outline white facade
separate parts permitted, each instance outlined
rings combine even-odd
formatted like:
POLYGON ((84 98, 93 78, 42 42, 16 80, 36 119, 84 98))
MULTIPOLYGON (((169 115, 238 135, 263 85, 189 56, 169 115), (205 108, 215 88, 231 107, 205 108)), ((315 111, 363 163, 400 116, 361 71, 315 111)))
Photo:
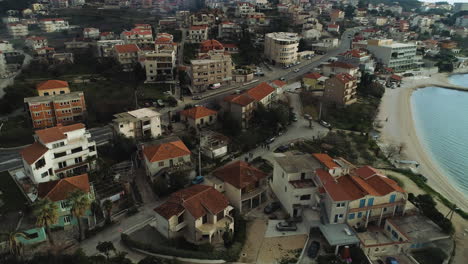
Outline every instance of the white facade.
POLYGON ((203 41, 208 39, 208 27, 206 26, 191 26, 187 32, 187 41, 191 43, 200 43, 203 41))
POLYGON ((0 53, 0 78, 4 77, 6 74, 6 63, 4 54, 3 54, 1 50, 0 53))
POLYGON ((55 32, 67 30, 69 29, 69 22, 62 19, 43 19, 39 21, 39 27, 40 27, 42 31, 49 33, 51 32, 55 32))
POLYGON ((100 35, 100 30, 97 28, 84 28, 83 33, 84 38, 93 39, 99 39, 100 35))
POLYGON ((150 137, 155 138, 162 135, 161 122, 160 118, 161 114, 153 109, 149 108, 144 108, 136 110, 122 113, 114 115, 113 125, 114 129, 117 133, 129 138, 137 138, 150 137))
POLYGON ((146 73, 146 82, 152 82, 157 81, 160 75, 164 79, 173 79, 174 69, 176 66, 176 52, 175 48, 164 48, 157 51, 153 51, 145 53, 145 60, 144 65, 146 73))
POLYGON ((37 50, 35 49, 43 48, 48 46, 48 41, 47 39, 43 37, 38 37, 32 36, 25 39, 25 45, 32 50, 37 50))
POLYGON ((96 52, 98 57, 113 57, 114 55, 114 46, 117 45, 123 45, 125 41, 121 40, 98 40, 96 43, 96 52))
POLYGON ((14 38, 19 38, 27 36, 29 34, 28 27, 29 26, 18 23, 12 23, 7 25, 8 33, 14 38))
POLYGON ((245 2, 241 2, 239 3, 238 3, 236 8, 235 15, 238 17, 245 17, 250 14, 255 12, 255 6, 252 4, 245 2))
POLYGON ((91 165, 87 159, 97 157, 96 143, 90 139, 91 135, 82 124, 77 124, 68 126, 59 126, 37 131, 35 137, 37 142, 22 151, 23 163, 26 173, 34 183, 46 182, 74 175, 81 174, 89 170, 91 165), (60 138, 50 140, 49 133, 55 136, 60 133, 64 136, 60 138), (39 149, 44 149, 46 152, 37 152, 39 149), (29 158, 32 154, 34 157, 34 162, 29 158), (47 136, 40 136, 43 134, 47 136), (40 155, 36 154, 43 153, 40 155))
POLYGON ((273 33, 269 33, 265 35, 265 44, 264 53, 267 58, 273 62, 280 65, 286 65, 295 63, 297 60, 297 55, 299 43, 300 38, 297 33, 281 32, 277 32, 273 33))
POLYGON ((390 39, 386 39, 384 40, 369 40, 368 42, 367 49, 382 63, 387 67, 391 68, 398 72, 410 69, 415 67, 417 62, 416 50, 417 48, 416 44, 404 43, 395 43, 390 39))
POLYGON ((4 40, 0 40, 0 51, 5 52, 10 52, 14 51, 13 45, 9 42, 4 40))

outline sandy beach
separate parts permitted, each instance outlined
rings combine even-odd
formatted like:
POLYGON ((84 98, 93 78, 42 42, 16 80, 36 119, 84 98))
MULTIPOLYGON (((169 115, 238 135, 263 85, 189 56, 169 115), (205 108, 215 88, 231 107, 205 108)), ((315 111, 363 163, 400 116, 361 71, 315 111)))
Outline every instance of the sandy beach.
POLYGON ((463 210, 468 211, 467 197, 454 187, 443 170, 437 164, 421 143, 417 136, 413 118, 410 99, 412 92, 416 89, 429 86, 450 86, 447 78, 447 74, 435 74, 430 77, 414 77, 404 78, 402 85, 395 89, 387 89, 381 103, 379 113, 377 119, 383 127, 380 129, 381 133, 381 142, 384 144, 399 144, 404 143, 406 146, 400 158, 402 159, 418 161, 420 165, 416 171, 428 178, 428 184, 463 210))

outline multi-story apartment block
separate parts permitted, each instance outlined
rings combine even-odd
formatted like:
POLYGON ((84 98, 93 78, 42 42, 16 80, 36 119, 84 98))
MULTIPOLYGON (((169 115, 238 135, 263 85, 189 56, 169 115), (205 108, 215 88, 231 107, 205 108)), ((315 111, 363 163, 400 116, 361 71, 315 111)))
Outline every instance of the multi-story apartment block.
POLYGON ((153 36, 151 26, 148 30, 146 24, 139 25, 137 24, 135 28, 134 28, 129 31, 123 31, 120 36, 120 37, 125 43, 130 44, 136 44, 149 43, 153 42, 153 36))
POLYGON ((224 47, 219 41, 211 39, 212 40, 206 40, 200 43, 200 52, 203 53, 207 53, 212 50, 221 52, 224 51, 224 47))
POLYGON ((43 96, 29 97, 24 99, 25 105, 32 121, 33 128, 37 129, 55 126, 59 124, 71 124, 83 121, 85 119, 86 111, 86 106, 83 92, 71 92, 71 93, 43 96))
POLYGON ((39 83, 36 87, 36 91, 37 90, 39 96, 46 96, 53 95, 66 94, 70 93, 70 90, 68 82, 59 80, 50 80, 39 83))
POLYGON ((256 12, 255 11, 255 7, 253 4, 246 2, 238 2, 236 7, 235 14, 236 17, 246 17, 248 14, 256 12))
POLYGON ((361 74, 358 67, 348 63, 339 61, 329 63, 323 65, 322 68, 323 75, 328 77, 341 73, 346 73, 356 78, 358 82, 359 82, 361 75, 361 74))
POLYGON ((94 167, 94 163, 93 159, 97 157, 96 145, 94 141, 91 141, 91 137, 90 133, 86 131, 84 124, 79 123, 67 126, 57 125, 57 126, 36 131, 34 136, 35 142, 21 151, 24 168, 27 175, 35 183, 47 182, 85 173, 94 167))
POLYGON ((100 37, 100 30, 97 28, 84 28, 83 31, 83 37, 89 39, 99 39, 100 37))
POLYGON ((237 40, 238 39, 242 36, 242 29, 240 25, 239 24, 227 21, 224 21, 218 25, 218 38, 225 39, 237 40))
POLYGON ((348 105, 357 102, 357 79, 351 75, 347 73, 339 73, 333 77, 326 80, 324 86, 324 92, 323 97, 325 101, 336 104, 342 106, 348 105))
POLYGON ((461 27, 468 27, 468 15, 463 15, 465 16, 461 16, 456 19, 455 25, 461 27))
POLYGON ((192 26, 186 31, 187 33, 186 40, 191 43, 200 43, 203 41, 208 39, 208 26, 192 26))
POLYGON ((212 187, 204 185, 195 185, 178 191, 170 195, 167 201, 154 209, 156 213, 157 230, 166 238, 171 239, 179 237, 183 237, 188 241, 195 244, 210 243, 215 239, 219 241, 222 239, 222 235, 227 227, 230 232, 234 232, 234 228, 233 207, 229 203, 225 196, 212 187))
POLYGON ((155 44, 155 51, 145 52, 145 59, 144 64, 146 72, 146 81, 151 82, 170 79, 171 81, 174 77, 174 70, 176 66, 176 61, 177 45, 173 41, 173 36, 169 34, 165 33, 160 33, 157 37, 155 44))
POLYGON ((170 168, 192 162, 191 161, 191 152, 183 142, 179 138, 175 137, 171 137, 156 141, 149 144, 143 146, 143 153, 146 171, 146 174, 150 177, 152 177, 160 171, 166 168, 170 168))
POLYGON ((134 66, 138 63, 140 48, 135 44, 126 44, 122 45, 115 45, 114 48, 114 55, 115 59, 119 62, 126 71, 132 71, 134 66))
POLYGON ((20 21, 21 20, 17 17, 9 16, 5 16, 7 17, 2 17, 2 22, 5 24, 15 23, 19 23, 20 21))
POLYGON ((371 56, 367 51, 359 49, 352 49, 354 50, 349 50, 343 53, 340 53, 337 57, 339 62, 343 62, 348 63, 357 67, 362 71, 365 71, 373 73, 375 68, 375 63, 371 56))
POLYGON ((253 12, 255 13, 251 13, 246 16, 247 23, 248 25, 257 26, 268 26, 270 22, 269 18, 263 13, 259 12, 253 12))
POLYGON ((7 23, 7 28, 9 35, 10 35, 14 38, 21 38, 26 36, 29 34, 28 27, 29 26, 19 23, 9 23, 8 25, 7 23))
POLYGON ((48 18, 46 19, 41 19, 39 22, 39 26, 43 31, 48 33, 53 32, 63 31, 69 29, 69 25, 68 21, 65 20, 60 18, 48 18))
POLYGON ((113 57, 115 52, 115 46, 118 45, 124 45, 124 40, 111 39, 109 40, 100 40, 96 41, 96 53, 97 57, 113 57))
POLYGON ((456 13, 463 11, 468 11, 468 3, 458 2, 456 3, 454 3, 453 12, 456 13))
POLYGON ((13 44, 8 41, 4 40, 0 40, 0 51, 4 52, 5 53, 14 52, 13 44))
POLYGON ((417 67, 418 61, 419 60, 416 55, 416 51, 417 47, 416 44, 410 43, 395 43, 390 39, 375 39, 373 40, 368 40, 367 49, 373 54, 376 59, 387 67, 391 68, 397 72, 400 72, 417 67))
POLYGON ((38 36, 30 36, 32 37, 27 37, 25 41, 25 45, 30 49, 33 50, 37 50, 35 49, 46 47, 48 46, 48 42, 47 38, 38 36))
POLYGON ((203 55, 199 59, 191 60, 190 72, 190 76, 192 81, 192 86, 196 91, 201 92, 211 87, 216 88, 223 84, 229 84, 232 79, 232 69, 233 67, 231 57, 229 54, 224 54, 224 52, 218 52, 213 50, 203 55))
POLYGON ((69 5, 68 0, 51 0, 50 4, 51 4, 52 7, 57 8, 68 8, 69 5))
POLYGON ((153 108, 142 108, 136 110, 120 113, 114 115, 113 124, 114 131, 119 134, 124 135, 125 137, 138 139, 145 138, 155 138, 162 135, 161 120, 161 114, 153 108))
POLYGON ((262 171, 243 161, 236 161, 228 164, 213 171, 210 176, 205 179, 205 184, 213 187, 218 191, 224 194, 227 198, 232 206, 241 212, 246 212, 251 209, 256 208, 261 204, 267 200, 267 174, 262 171))
POLYGON ((273 64, 285 65, 294 64, 297 60, 297 55, 299 43, 300 38, 297 33, 283 32, 276 32, 274 33, 269 33, 265 35, 264 54, 273 64))

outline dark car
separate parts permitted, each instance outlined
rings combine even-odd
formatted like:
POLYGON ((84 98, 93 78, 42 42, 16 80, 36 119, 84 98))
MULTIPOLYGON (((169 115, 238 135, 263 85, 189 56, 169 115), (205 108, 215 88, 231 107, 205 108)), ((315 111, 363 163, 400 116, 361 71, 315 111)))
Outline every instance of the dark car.
POLYGON ((281 206, 282 205, 278 202, 273 202, 269 204, 264 208, 264 213, 269 214, 274 212, 280 208, 281 206))
POLYGON ((279 231, 297 231, 297 225, 293 222, 287 221, 284 221, 277 223, 276 228, 279 231))
POLYGON ((285 145, 281 145, 283 146, 279 146, 276 150, 276 152, 285 152, 289 150, 289 146, 285 145))
POLYGON ((320 249, 320 243, 316 241, 312 241, 308 249, 307 253, 309 257, 313 259, 316 258, 320 249))
POLYGON ((199 175, 200 176, 196 176, 192 181, 192 184, 199 184, 204 182, 204 177, 199 175))
POLYGON ((399 264, 399 262, 393 257, 387 257, 386 260, 386 264, 399 264))

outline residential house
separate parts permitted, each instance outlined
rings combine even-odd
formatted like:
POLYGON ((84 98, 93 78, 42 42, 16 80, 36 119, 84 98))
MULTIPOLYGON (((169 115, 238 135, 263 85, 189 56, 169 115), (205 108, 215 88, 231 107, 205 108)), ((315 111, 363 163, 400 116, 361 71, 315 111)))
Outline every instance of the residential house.
POLYGON ((60 18, 47 18, 39 20, 39 26, 41 30, 48 33, 62 31, 67 30, 69 29, 69 25, 68 21, 65 20, 60 18))
POLYGON ((338 33, 340 32, 340 28, 338 24, 329 24, 327 28, 328 33, 329 32, 333 32, 338 33))
POLYGON ((200 139, 201 153, 207 157, 214 159, 224 156, 228 153, 228 147, 230 140, 229 138, 217 132, 207 130, 203 130, 200 134, 200 139))
POLYGON ((337 57, 339 62, 342 62, 350 64, 354 66, 359 67, 359 70, 367 72, 373 73, 375 69, 375 63, 370 54, 366 51, 362 49, 352 49, 338 55, 337 57))
POLYGON ((338 21, 343 20, 345 15, 343 11, 336 9, 332 9, 330 13, 330 17, 332 21, 338 21))
POLYGON ((229 203, 225 196, 213 188, 205 185, 194 185, 171 194, 166 202, 155 208, 156 218, 157 223, 156 228, 160 234, 169 239, 180 237, 184 237, 187 241, 197 244, 210 243, 214 241, 222 241, 222 236, 227 226, 230 232, 234 232, 234 228, 233 207, 229 203))
POLYGON ((153 35, 151 27, 149 27, 149 28, 145 26, 139 27, 135 24, 136 27, 128 31, 123 31, 120 35, 120 39, 121 39, 127 44, 138 44, 151 43, 153 40, 153 35))
POLYGON ((99 39, 100 37, 100 30, 97 28, 84 28, 83 31, 83 37, 87 39, 99 39))
POLYGON ((206 183, 225 195, 229 201, 230 204, 240 212, 244 213, 251 209, 256 208, 267 201, 267 174, 262 171, 243 161, 235 161, 213 171, 210 176, 205 179, 206 183))
POLYGON ((342 106, 348 105, 357 102, 357 82, 356 78, 351 75, 347 73, 340 73, 326 80, 324 86, 324 92, 323 97, 325 101, 333 103, 342 106))
POLYGON ((0 51, 0 78, 2 78, 6 76, 7 72, 6 62, 5 57, 2 51, 0 51))
POLYGON ((177 44, 173 42, 173 36, 169 34, 164 33, 160 33, 157 38, 155 42, 155 50, 153 51, 145 52, 144 57, 144 65, 146 73, 146 82, 153 82, 163 80, 173 80, 174 76, 174 69, 176 66, 176 62, 177 44))
POLYGON ((27 37, 25 41, 25 45, 30 49, 33 50, 37 50, 35 49, 46 47, 48 46, 48 42, 47 38, 38 36, 30 36, 32 37, 27 37))
MULTIPOLYGON (((58 208, 58 221, 50 227, 62 227, 68 229, 78 224, 78 220, 71 211, 71 205, 69 199, 70 194, 75 191, 81 191, 88 195, 90 202, 94 201, 95 197, 93 186, 89 181, 88 174, 81 174, 83 175, 74 176, 56 180, 38 183, 38 199, 48 199, 56 204, 58 208)), ((95 215, 91 212, 91 206, 85 210, 84 214, 80 219, 81 223, 85 221, 83 226, 90 228, 94 227, 96 223, 95 215)))
POLYGON ((247 23, 248 25, 255 26, 267 26, 270 24, 270 20, 264 13, 260 12, 253 12, 255 13, 251 13, 246 17, 247 23))
POLYGON ((276 97, 276 90, 269 84, 265 82, 263 82, 258 85, 252 88, 248 89, 245 93, 256 100, 257 103, 260 103, 266 107, 269 107, 276 97))
POLYGON ((200 46, 200 52, 203 53, 207 53, 212 50, 220 52, 224 51, 224 47, 223 46, 219 41, 215 40, 206 40, 202 42, 201 41, 199 48, 200 46))
POLYGON ((36 89, 38 93, 39 96, 45 96, 62 94, 66 94, 70 93, 70 90, 68 82, 59 80, 48 80, 37 84, 36 89))
POLYGON ((9 23, 8 25, 7 23, 7 28, 9 35, 10 35, 14 38, 21 38, 26 36, 29 34, 28 27, 29 26, 19 23, 9 23))
POLYGON ((235 16, 238 17, 246 17, 250 14, 255 12, 255 7, 253 4, 246 2, 238 2, 235 11, 235 16))
POLYGON ((138 62, 140 50, 139 47, 135 44, 125 44, 123 45, 115 45, 114 48, 114 55, 115 59, 119 62, 126 71, 132 71, 137 62, 138 62))
POLYGON ((223 111, 228 112, 236 121, 240 123, 242 128, 246 128, 249 126, 249 122, 253 116, 253 112, 256 106, 256 100, 250 96, 246 92, 241 94, 235 94, 224 97, 222 104, 223 111))
POLYGON ((197 129, 203 126, 208 126, 216 123, 217 121, 217 111, 209 109, 203 106, 197 106, 192 108, 186 109, 180 112, 181 119, 182 121, 187 123, 190 127, 197 129))
POLYGON ((304 85, 307 90, 323 90, 324 88, 324 83, 326 79, 329 79, 327 77, 323 76, 319 73, 315 72, 311 73, 310 73, 303 76, 302 81, 304 85))
MULTIPOLYGON (((33 128, 43 128, 55 126, 58 124, 71 124, 84 121, 86 114, 86 105, 83 92, 71 92, 69 93, 45 95, 48 90, 43 90, 44 95, 40 96, 24 98, 25 107, 28 112, 32 122, 33 128)), ((55 88, 53 90, 59 91, 61 89, 55 88)))
POLYGON ((91 136, 82 123, 66 126, 58 125, 54 127, 35 131, 35 142, 31 145, 23 149, 20 153, 21 154, 24 168, 27 175, 34 183, 47 182, 85 173, 93 167, 95 162, 93 159, 97 158, 96 143, 91 140, 91 136))
POLYGON ((186 39, 189 43, 200 43, 203 41, 208 39, 208 26, 192 26, 187 30, 187 34, 186 39))
POLYGON ((161 114, 153 108, 142 108, 136 110, 115 114, 112 122, 113 124, 114 131, 118 134, 124 135, 125 137, 138 139, 145 138, 155 138, 162 135, 161 120, 161 114))
POLYGON ((359 82, 361 75, 361 74, 358 67, 351 64, 339 61, 335 61, 328 64, 323 64, 322 69, 323 75, 328 77, 341 73, 346 73, 356 78, 359 82))
MULTIPOLYGON (((116 38, 115 34, 113 34, 115 33, 110 31, 106 31, 104 32, 100 32, 99 37, 100 40, 115 40, 116 38)), ((122 40, 122 44, 124 44, 123 42, 122 40)))
POLYGON ((171 137, 165 139, 159 140, 143 146, 143 153, 146 171, 147 176, 151 177, 160 171, 166 168, 173 168, 171 167, 182 165, 191 161, 191 152, 186 146, 179 138, 175 137, 171 137))
POLYGON ((124 41, 122 40, 111 39, 109 40, 100 40, 96 41, 96 50, 95 50, 97 57, 113 57, 115 52, 115 46, 118 45, 124 45, 124 41))

